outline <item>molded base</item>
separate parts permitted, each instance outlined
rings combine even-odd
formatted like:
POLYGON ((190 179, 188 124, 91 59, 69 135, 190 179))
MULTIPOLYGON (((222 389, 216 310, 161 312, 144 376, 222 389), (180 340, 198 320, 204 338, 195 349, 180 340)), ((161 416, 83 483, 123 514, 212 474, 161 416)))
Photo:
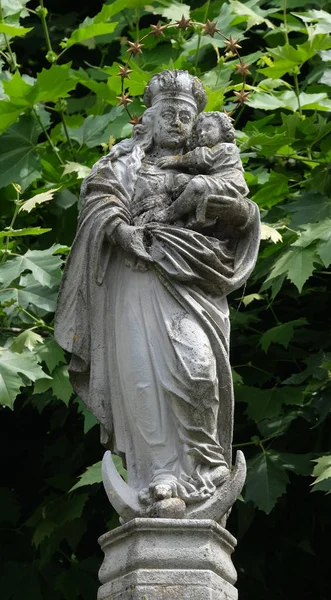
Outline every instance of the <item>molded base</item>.
POLYGON ((237 600, 237 591, 233 586, 236 580, 236 572, 231 560, 231 554, 236 543, 232 535, 212 520, 137 518, 102 536, 99 541, 105 555, 99 574, 101 585, 98 595, 98 600, 237 600))

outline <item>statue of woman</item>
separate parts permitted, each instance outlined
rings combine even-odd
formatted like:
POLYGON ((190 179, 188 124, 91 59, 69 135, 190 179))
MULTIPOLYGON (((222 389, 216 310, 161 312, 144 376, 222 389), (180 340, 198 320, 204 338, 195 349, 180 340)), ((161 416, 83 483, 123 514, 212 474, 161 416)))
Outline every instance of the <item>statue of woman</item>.
POLYGON ((65 270, 57 308, 56 339, 61 346, 72 354, 69 372, 75 390, 100 422, 102 443, 124 459, 128 473, 128 485, 137 491, 142 505, 149 505, 167 498, 180 498, 187 506, 210 498, 227 477, 231 464, 231 446, 233 423, 233 395, 229 351, 229 316, 226 296, 245 282, 254 267, 259 243, 259 219, 257 206, 244 196, 231 195, 231 186, 227 186, 227 195, 212 195, 208 187, 200 190, 206 206, 210 197, 214 218, 195 227, 192 218, 172 224, 156 221, 142 226, 136 224, 144 213, 178 196, 187 183, 187 174, 175 169, 157 166, 160 159, 183 154, 196 117, 206 105, 206 94, 200 81, 183 71, 165 71, 152 77, 143 97, 147 107, 140 125, 135 125, 132 138, 117 144, 108 155, 98 161, 82 185, 81 208, 77 232, 65 270))

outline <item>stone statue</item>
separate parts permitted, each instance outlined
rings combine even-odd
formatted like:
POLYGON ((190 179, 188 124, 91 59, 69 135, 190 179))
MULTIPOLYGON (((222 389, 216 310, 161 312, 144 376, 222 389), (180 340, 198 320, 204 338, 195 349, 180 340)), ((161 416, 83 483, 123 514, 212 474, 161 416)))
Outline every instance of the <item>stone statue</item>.
POLYGON ((245 460, 238 451, 236 465, 232 471, 233 394, 229 352, 229 317, 227 295, 244 284, 255 265, 259 242, 259 219, 257 206, 246 197, 248 192, 231 122, 225 114, 202 112, 208 100, 200 80, 184 71, 164 71, 151 78, 144 95, 146 108, 141 124, 135 125, 131 138, 120 142, 95 164, 82 186, 78 230, 67 263, 58 302, 55 333, 58 343, 71 353, 70 376, 74 389, 101 423, 101 441, 107 449, 103 462, 103 480, 109 499, 120 515, 122 523, 167 518, 171 524, 176 519, 211 519, 224 525, 228 512, 241 490, 245 476, 245 460), (123 480, 115 469, 111 452, 121 456, 127 469, 128 483, 123 480))
POLYGON ((145 91, 144 100, 147 107, 140 124, 135 126, 132 137, 115 145, 108 155, 98 161, 82 185, 80 214, 77 233, 65 270, 57 308, 56 339, 63 348, 71 352, 70 376, 74 389, 101 423, 101 439, 106 448, 122 457, 128 472, 128 485, 124 483, 114 468, 110 452, 106 453, 104 461, 104 480, 110 499, 124 521, 138 515, 175 516, 201 515, 220 520, 234 501, 243 483, 244 459, 239 454, 237 471, 230 473, 233 420, 233 396, 229 352, 229 320, 226 296, 244 283, 254 267, 259 243, 259 219, 257 206, 246 197, 248 192, 230 118, 220 112, 201 113, 208 100, 201 82, 184 71, 165 71, 152 77, 145 91), (217 490, 217 508, 208 516, 208 509, 217 490), (231 482, 234 489, 226 491, 231 482), (234 473, 239 481, 234 485, 234 473))

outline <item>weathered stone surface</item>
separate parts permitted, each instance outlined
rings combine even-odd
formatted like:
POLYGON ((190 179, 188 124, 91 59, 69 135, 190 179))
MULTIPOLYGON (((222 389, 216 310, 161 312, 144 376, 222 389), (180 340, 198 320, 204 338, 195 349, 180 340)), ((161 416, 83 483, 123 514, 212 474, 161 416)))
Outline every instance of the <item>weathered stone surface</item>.
POLYGON ((226 515, 240 493, 246 477, 246 465, 243 453, 238 450, 235 467, 211 496, 210 498, 187 506, 181 498, 171 496, 168 490, 169 497, 162 499, 163 487, 159 486, 160 499, 156 498, 157 501, 146 506, 139 502, 139 496, 120 476, 115 467, 110 451, 107 451, 104 455, 102 463, 102 471, 104 486, 109 500, 121 518, 121 522, 125 522, 133 518, 146 516, 151 517, 179 518, 212 519, 218 522, 226 515))
POLYGON ((156 501, 153 505, 149 506, 146 512, 148 517, 159 518, 166 518, 181 519, 185 517, 186 511, 186 507, 185 503, 182 499, 178 498, 167 498, 162 500, 156 501))
POLYGON ((236 543, 235 539, 224 529, 210 520, 196 520, 144 519, 140 518, 133 520, 117 529, 102 536, 99 542, 106 556, 99 573, 101 584, 97 600, 237 600, 237 592, 233 585, 236 580, 236 573, 231 560, 231 554, 236 543))
POLYGON ((109 499, 124 519, 142 515, 157 501, 171 497, 183 500, 187 506, 197 504, 196 517, 208 515, 197 506, 212 499, 218 489, 224 501, 217 501, 209 517, 221 519, 240 491, 238 483, 244 479, 243 460, 238 460, 241 476, 231 476, 233 413, 234 406, 229 351, 229 314, 226 296, 245 282, 255 264, 259 242, 259 210, 250 200, 232 124, 226 115, 218 112, 201 112, 207 101, 205 90, 198 79, 183 71, 164 71, 152 77, 145 94, 146 110, 139 125, 135 126, 132 137, 114 146, 109 154, 98 161, 82 185, 81 202, 82 206, 77 233, 66 268, 57 308, 55 334, 60 345, 73 354, 69 370, 73 387, 101 423, 102 441, 108 449, 124 457, 128 472, 128 488, 121 484, 109 459, 105 457, 104 480, 109 499))
POLYGON ((80 216, 76 235, 65 270, 56 313, 55 334, 58 343, 72 355, 69 371, 73 387, 101 424, 101 440, 107 450, 103 460, 103 478, 106 494, 125 525, 100 538, 106 556, 100 572, 100 600, 208 600, 235 600, 235 573, 230 557, 235 541, 216 521, 223 524, 244 483, 246 469, 243 454, 239 452, 232 470, 232 443, 234 400, 229 351, 230 324, 227 295, 243 285, 254 268, 259 244, 259 210, 247 197, 248 190, 230 119, 218 112, 202 113, 208 99, 201 81, 184 71, 164 71, 152 77, 144 96, 147 108, 140 123, 134 127, 132 137, 115 145, 107 156, 100 159, 82 184, 80 216), (127 483, 121 478, 114 465, 111 452, 123 457, 128 473, 127 483))

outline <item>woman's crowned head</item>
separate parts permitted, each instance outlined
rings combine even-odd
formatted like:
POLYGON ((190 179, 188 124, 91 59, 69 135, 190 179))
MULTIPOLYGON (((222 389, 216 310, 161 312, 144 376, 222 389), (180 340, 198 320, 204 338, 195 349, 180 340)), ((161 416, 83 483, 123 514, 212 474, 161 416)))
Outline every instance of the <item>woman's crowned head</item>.
POLYGON ((165 70, 152 77, 145 90, 144 95, 144 100, 145 104, 148 108, 162 101, 178 101, 187 102, 195 109, 196 113, 200 113, 207 104, 207 94, 201 82, 198 78, 191 75, 186 71, 176 70, 173 71, 165 70))
POLYGON ((202 111, 207 101, 207 96, 202 84, 199 79, 191 75, 187 71, 173 70, 175 71, 165 70, 153 76, 145 89, 144 100, 147 107, 142 120, 143 125, 151 126, 153 145, 157 149, 180 152, 185 145, 191 133, 194 120, 197 114, 202 111))
POLYGON ((120 156, 131 152, 134 146, 139 145, 146 153, 154 146, 172 148, 177 151, 184 146, 190 134, 196 114, 202 111, 207 102, 207 94, 201 82, 198 78, 191 75, 186 71, 174 70, 175 71, 165 70, 153 76, 145 89, 144 101, 147 108, 142 117, 142 122, 134 127, 132 137, 122 141, 114 146, 109 155, 112 160, 120 156))

